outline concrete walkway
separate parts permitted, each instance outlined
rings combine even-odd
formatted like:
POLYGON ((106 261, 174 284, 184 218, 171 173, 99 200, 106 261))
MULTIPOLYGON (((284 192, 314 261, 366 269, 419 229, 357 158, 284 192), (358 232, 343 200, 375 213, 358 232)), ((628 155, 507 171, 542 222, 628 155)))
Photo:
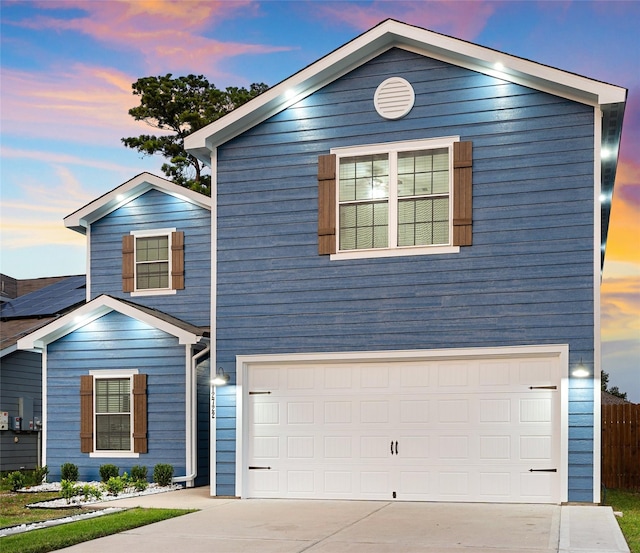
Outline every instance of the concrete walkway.
POLYGON ((206 487, 108 502, 105 506, 196 508, 198 512, 60 550, 69 553, 235 553, 427 553, 629 553, 628 547, 609 507, 506 504, 476 504, 354 501, 246 500, 210 498, 206 487))

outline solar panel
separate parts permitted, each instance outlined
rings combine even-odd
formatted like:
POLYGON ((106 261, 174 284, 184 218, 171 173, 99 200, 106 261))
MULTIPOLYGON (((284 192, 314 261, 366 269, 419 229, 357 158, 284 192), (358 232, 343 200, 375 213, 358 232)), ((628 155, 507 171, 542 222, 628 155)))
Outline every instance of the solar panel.
POLYGON ((5 302, 0 307, 0 317, 4 319, 49 316, 63 312, 69 308, 86 300, 86 278, 83 274, 78 276, 71 276, 35 291, 5 302))

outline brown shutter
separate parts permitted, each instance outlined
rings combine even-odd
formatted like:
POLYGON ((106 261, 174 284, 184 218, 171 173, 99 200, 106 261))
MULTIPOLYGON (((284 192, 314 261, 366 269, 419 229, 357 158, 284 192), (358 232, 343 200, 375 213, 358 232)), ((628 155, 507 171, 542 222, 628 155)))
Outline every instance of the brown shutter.
POLYGON ((93 376, 89 375, 82 375, 80 378, 80 449, 82 453, 91 453, 93 450, 93 428, 94 424, 93 407, 93 376))
POLYGON ((318 251, 319 255, 324 255, 336 253, 336 213, 335 209, 336 179, 336 158, 335 154, 330 154, 326 155, 320 155, 318 159, 318 251))
POLYGON ((134 292, 134 266, 135 262, 134 257, 134 245, 135 239, 133 235, 124 235, 122 239, 122 280, 123 292, 134 292))
POLYGON ((468 246, 472 244, 472 142, 468 141, 466 142, 455 142, 453 145, 453 168, 454 173, 453 178, 453 245, 464 246, 468 246))
POLYGON ((147 453, 147 374, 135 374, 133 377, 133 404, 134 426, 133 432, 134 444, 134 453, 147 453))
POLYGON ((171 279, 172 283, 172 289, 184 289, 184 232, 180 231, 172 232, 171 241, 172 269, 171 279))

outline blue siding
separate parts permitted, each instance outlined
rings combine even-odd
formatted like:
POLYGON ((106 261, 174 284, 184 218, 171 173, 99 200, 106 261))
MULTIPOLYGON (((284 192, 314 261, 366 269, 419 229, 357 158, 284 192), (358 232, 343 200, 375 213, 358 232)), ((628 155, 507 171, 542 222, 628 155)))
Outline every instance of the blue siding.
POLYGON ((60 478, 60 466, 67 461, 78 465, 81 479, 91 480, 99 479, 99 465, 112 463, 129 472, 132 465, 146 465, 151 476, 155 463, 168 463, 174 466, 175 476, 185 475, 185 345, 179 345, 176 338, 116 312, 112 312, 49 345, 47 381, 49 403, 47 415, 47 464, 50 470, 50 478, 55 480, 60 478), (135 369, 147 375, 148 427, 148 453, 135 458, 93 458, 80 452, 80 376, 88 374, 90 370, 110 370, 114 369, 135 369))
POLYGON ((151 190, 96 222, 91 227, 91 299, 103 294, 131 300, 136 303, 160 310, 195 325, 206 326, 210 325, 211 252, 210 211, 156 190, 151 190), (184 232, 185 248, 185 289, 177 291, 176 295, 144 296, 131 298, 131 294, 122 292, 122 236, 134 231, 174 228, 184 232))
MULTIPOLYGON (((218 272, 217 363, 233 373, 236 355, 263 353, 360 350, 417 349, 569 343, 571 366, 581 359, 593 367, 593 230, 593 111, 590 107, 394 48, 226 144, 218 149, 218 272), (448 136, 474 141, 474 211, 473 246, 461 248, 460 254, 338 261, 317 255, 317 157, 335 147, 448 136), (374 111, 373 98, 376 87, 390 76, 400 76, 412 83, 416 96, 415 107, 404 119, 385 121, 374 111)), ((586 427, 570 428, 569 501, 592 500, 591 482, 593 438, 586 427)), ((233 494, 234 433, 218 437, 218 494, 233 494)), ((570 421, 593 413, 593 400, 574 387, 570 389, 570 421)), ((233 394, 219 395, 219 408, 229 407, 229 421, 219 418, 217 426, 234 430, 233 394)))

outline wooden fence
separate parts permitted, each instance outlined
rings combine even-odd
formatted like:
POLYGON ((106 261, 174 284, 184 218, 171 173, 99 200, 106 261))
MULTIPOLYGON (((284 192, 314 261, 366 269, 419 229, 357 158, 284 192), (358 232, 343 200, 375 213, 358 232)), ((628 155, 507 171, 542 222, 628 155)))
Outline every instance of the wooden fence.
POLYGON ((614 404, 610 405, 602 405, 602 456, 601 475, 602 483, 608 488, 615 488, 633 490, 640 490, 640 404, 614 404))

